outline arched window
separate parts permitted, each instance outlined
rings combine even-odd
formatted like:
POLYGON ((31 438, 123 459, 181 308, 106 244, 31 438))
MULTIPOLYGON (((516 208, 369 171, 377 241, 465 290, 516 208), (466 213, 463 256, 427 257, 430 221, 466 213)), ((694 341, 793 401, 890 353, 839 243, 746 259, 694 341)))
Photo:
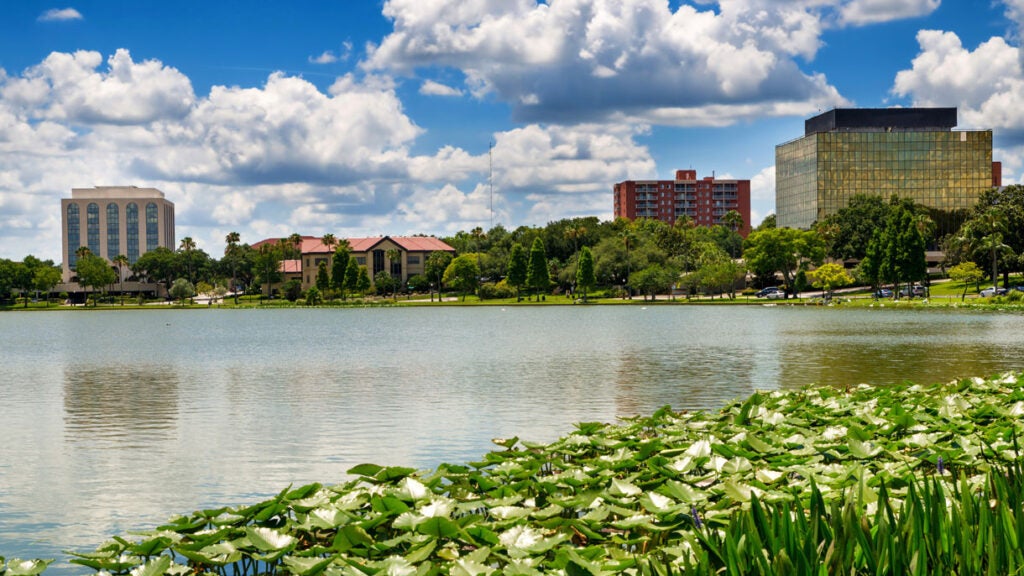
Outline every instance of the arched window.
POLYGON ((77 262, 76 250, 80 247, 80 212, 78 204, 72 203, 67 204, 67 231, 68 253, 68 267, 73 270, 77 262))
POLYGON ((100 210, 98 204, 90 202, 87 206, 87 244, 89 249, 94 255, 103 257, 100 251, 100 229, 99 220, 100 210))
POLYGON ((156 249, 159 244, 158 209, 156 203, 147 203, 146 208, 146 248, 147 252, 156 249))
POLYGON ((110 202, 107 206, 107 259, 112 262, 120 253, 119 218, 119 209, 116 203, 110 202))
POLYGON ((131 265, 134 265, 138 259, 140 254, 139 237, 139 214, 138 205, 133 202, 126 205, 126 224, 127 256, 131 265))

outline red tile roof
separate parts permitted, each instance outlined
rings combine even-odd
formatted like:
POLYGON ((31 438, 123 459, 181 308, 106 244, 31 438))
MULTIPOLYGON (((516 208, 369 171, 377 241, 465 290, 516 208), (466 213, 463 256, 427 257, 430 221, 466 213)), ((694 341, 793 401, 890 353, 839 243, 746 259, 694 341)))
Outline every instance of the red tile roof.
POLYGON ((301 274, 302 270, 301 264, 301 260, 285 260, 280 263, 279 268, 279 272, 287 274, 301 274))
MULTIPOLYGON (((455 252, 454 248, 436 237, 420 236, 407 237, 397 236, 382 236, 384 237, 347 238, 353 252, 367 252, 386 238, 391 240, 406 251, 417 252, 444 251, 455 252)), ((302 236, 301 253, 306 254, 331 253, 334 249, 324 245, 321 238, 310 236, 302 236)), ((257 249, 264 244, 273 244, 279 242, 280 238, 268 238, 251 245, 252 248, 257 249)))

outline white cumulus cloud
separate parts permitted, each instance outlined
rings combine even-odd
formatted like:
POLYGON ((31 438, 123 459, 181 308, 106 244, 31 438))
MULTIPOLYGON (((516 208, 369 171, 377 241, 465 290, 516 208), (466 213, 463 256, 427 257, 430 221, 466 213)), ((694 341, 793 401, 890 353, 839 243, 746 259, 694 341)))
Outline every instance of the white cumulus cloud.
POLYGON ((462 90, 445 85, 432 80, 427 80, 422 83, 418 93, 425 95, 442 96, 454 97, 463 95, 462 90))
POLYGON ((79 20, 83 19, 82 14, 75 9, 68 7, 70 8, 56 9, 50 9, 46 11, 38 17, 38 20, 42 22, 79 20))

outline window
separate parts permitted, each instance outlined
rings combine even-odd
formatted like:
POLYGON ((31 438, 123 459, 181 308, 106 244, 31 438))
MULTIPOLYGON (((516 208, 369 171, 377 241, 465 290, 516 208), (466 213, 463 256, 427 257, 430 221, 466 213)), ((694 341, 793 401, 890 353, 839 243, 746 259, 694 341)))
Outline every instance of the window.
POLYGON ((146 250, 151 251, 158 247, 159 243, 158 210, 155 203, 148 203, 146 206, 146 250))
POLYGON ((366 265, 366 257, 364 256, 359 256, 355 257, 357 265, 364 266, 366 265))
POLYGON ((67 206, 67 224, 68 260, 70 269, 75 269, 77 258, 76 252, 80 244, 80 218, 79 205, 70 202, 67 206))
POLYGON ((410 255, 412 254, 408 255, 407 260, 409 265, 416 265, 420 264, 420 256, 418 255, 410 255))
POLYGON ((374 250, 372 254, 373 258, 373 265, 372 276, 376 276, 377 273, 384 270, 385 252, 384 250, 374 250))
POLYGON ((126 207, 126 226, 127 256, 130 264, 135 264, 139 256, 139 220, 138 205, 134 203, 129 203, 126 207))
POLYGON ((89 203, 87 206, 87 244, 90 251, 97 256, 102 256, 100 249, 100 236, 99 213, 99 206, 95 203, 89 203))
POLYGON ((107 259, 112 262, 120 253, 119 222, 119 209, 116 203, 109 203, 107 207, 107 259))

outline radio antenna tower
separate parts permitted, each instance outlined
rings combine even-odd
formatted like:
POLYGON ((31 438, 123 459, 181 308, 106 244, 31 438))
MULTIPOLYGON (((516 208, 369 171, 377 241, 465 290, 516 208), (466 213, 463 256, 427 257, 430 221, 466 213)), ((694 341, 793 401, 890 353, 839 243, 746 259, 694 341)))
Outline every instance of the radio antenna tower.
POLYGON ((489 161, 489 172, 488 176, 489 194, 490 227, 491 230, 494 226, 493 219, 494 214, 493 209, 493 152, 494 142, 489 140, 489 151, 488 155, 489 161))

